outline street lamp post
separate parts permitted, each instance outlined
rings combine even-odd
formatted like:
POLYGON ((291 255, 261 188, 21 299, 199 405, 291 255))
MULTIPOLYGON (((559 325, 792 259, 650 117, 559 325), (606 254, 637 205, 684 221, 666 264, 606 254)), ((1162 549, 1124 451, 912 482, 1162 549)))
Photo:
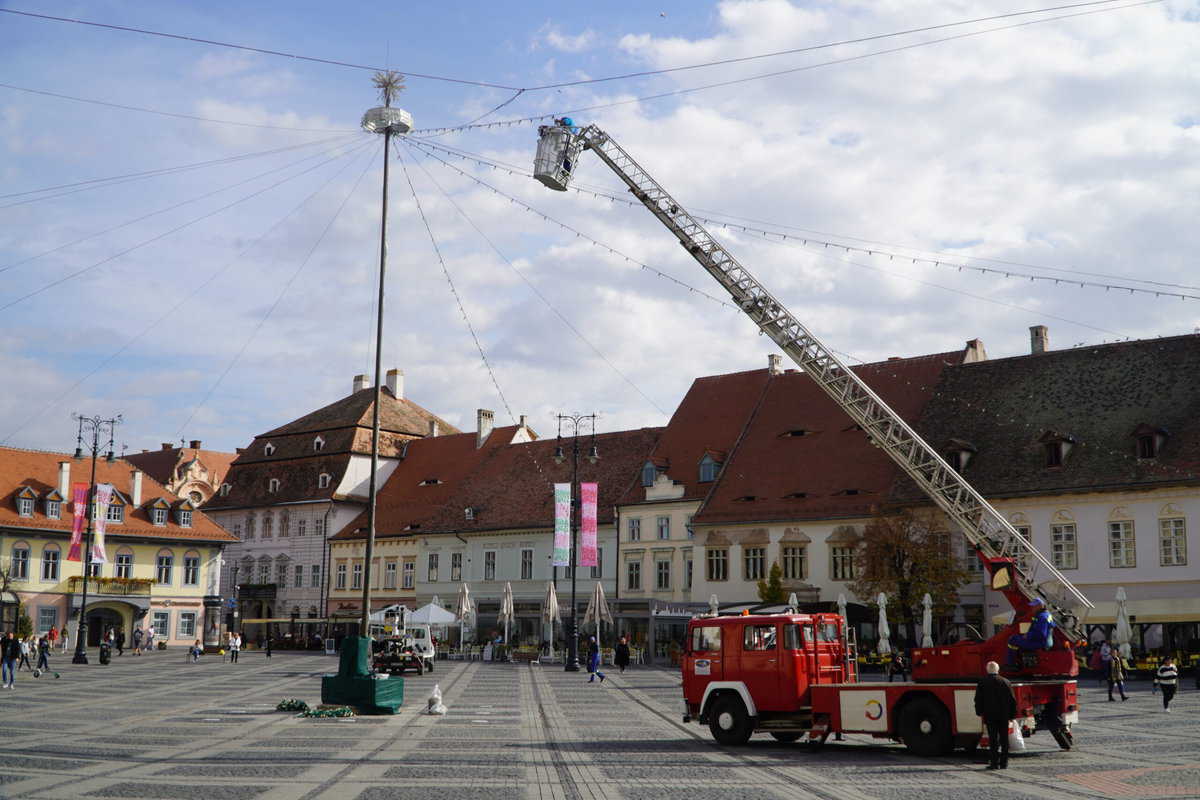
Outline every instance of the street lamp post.
POLYGON ((113 418, 90 417, 74 414, 78 424, 77 435, 77 447, 73 458, 81 461, 84 455, 83 447, 85 430, 91 434, 91 470, 88 496, 86 537, 82 561, 83 567, 81 599, 76 634, 76 647, 72 661, 73 664, 87 664, 86 639, 87 630, 86 615, 88 584, 92 559, 92 549, 96 507, 96 463, 101 447, 100 440, 104 432, 108 433, 106 460, 110 464, 115 461, 114 450, 115 426, 123 420, 121 414, 113 418))
POLYGON ((584 415, 576 414, 568 415, 558 414, 557 418, 558 424, 558 441, 554 453, 554 461, 560 465, 566 460, 561 443, 563 424, 568 423, 572 429, 572 469, 570 519, 571 608, 568 637, 568 651, 564 667, 565 671, 576 672, 580 669, 578 653, 577 601, 578 541, 577 509, 581 509, 581 501, 578 476, 580 452, 579 443, 579 435, 581 427, 587 421, 591 426, 591 443, 587 456, 590 463, 594 464, 600 459, 595 442, 595 426, 596 414, 584 415))

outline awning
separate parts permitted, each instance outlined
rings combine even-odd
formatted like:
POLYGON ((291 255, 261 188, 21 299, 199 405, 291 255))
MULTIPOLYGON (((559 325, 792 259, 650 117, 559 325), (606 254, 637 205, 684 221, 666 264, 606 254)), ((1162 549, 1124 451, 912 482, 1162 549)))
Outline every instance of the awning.
MULTIPOLYGON (((1170 598, 1131 600, 1126 603, 1130 620, 1134 624, 1143 624, 1177 622, 1200 622, 1200 597, 1178 597, 1170 598)), ((1116 624, 1116 599, 1096 602, 1096 608, 1089 613, 1084 620, 1086 624, 1116 624)))

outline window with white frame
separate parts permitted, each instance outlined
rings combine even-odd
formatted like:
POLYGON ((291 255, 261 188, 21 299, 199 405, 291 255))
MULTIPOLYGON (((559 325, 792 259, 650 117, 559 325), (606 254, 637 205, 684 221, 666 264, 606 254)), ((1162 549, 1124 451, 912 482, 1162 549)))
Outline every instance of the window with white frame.
POLYGON ((628 541, 632 542, 641 541, 641 518, 631 518, 627 521, 628 541))
POLYGON ((17 498, 17 504, 18 514, 23 517, 29 517, 33 515, 35 502, 33 498, 25 497, 17 498))
POLYGON ((46 516, 50 519, 61 519, 61 501, 57 500, 46 500, 46 516))
POLYGON ((406 590, 410 590, 414 588, 415 584, 415 560, 407 559, 403 562, 402 577, 402 588, 406 590))
POLYGON ((314 520, 314 534, 319 537, 324 537, 327 530, 327 521, 323 516, 314 520))
POLYGON ((264 445, 264 455, 269 456, 273 455, 276 449, 272 443, 269 442, 264 445))
MULTIPOLYGON (((1024 544, 1017 544, 1014 549, 1013 556, 1015 562, 1022 571, 1027 571, 1029 567, 1030 547, 1024 544)), ((1029 525, 1013 526, 1026 542, 1032 542, 1032 530, 1029 525)), ((971 571, 982 571, 982 563, 972 548, 968 547, 968 563, 973 563, 977 566, 971 571)))
POLYGON ((165 526, 167 523, 168 513, 168 509, 161 507, 156 507, 151 509, 151 521, 154 526, 165 526))
POLYGON ((765 556, 766 550, 762 547, 743 547, 744 580, 750 580, 755 581, 765 579, 765 556))
POLYGON ((1136 566, 1136 546, 1134 530, 1134 524, 1132 520, 1124 520, 1120 521, 1109 521, 1108 526, 1108 536, 1110 563, 1110 568, 1128 568, 1136 566))
POLYGON ((271 478, 268 482, 268 493, 277 493, 280 487, 280 480, 276 478, 271 478))
POLYGON ((183 585, 188 586, 198 586, 200 582, 200 558, 198 555, 188 554, 183 558, 183 585))
POLYGON ((347 566, 343 563, 338 563, 336 567, 335 588, 339 590, 346 590, 347 566))
POLYGON ((219 493, 221 497, 226 497, 229 495, 231 488, 231 484, 227 483, 224 483, 220 486, 219 493))
POLYGON ((27 580, 29 575, 29 546, 22 543, 13 546, 10 565, 10 578, 14 580, 27 580))
POLYGON ((658 516, 656 520, 657 538, 660 540, 670 540, 670 516, 658 516))
POLYGON ((119 578, 128 579, 132 577, 133 567, 133 556, 132 552, 120 552, 116 555, 115 566, 115 576, 119 578))
POLYGON ((1181 518, 1159 519, 1160 527, 1160 566, 1178 566, 1187 564, 1186 543, 1186 530, 1185 519, 1181 518))
POLYGON ((693 561, 690 557, 685 559, 684 564, 684 590, 691 590, 693 585, 693 561))
POLYGON ((1053 566, 1058 569, 1076 569, 1078 565, 1077 550, 1076 528, 1075 523, 1051 524, 1051 554, 1053 566))
POLYGON ((452 582, 458 582, 462 581, 462 576, 463 554, 460 552, 455 552, 451 554, 451 562, 450 573, 452 582))
POLYGON ((170 612, 166 611, 152 611, 151 626, 154 633, 155 637, 165 640, 169 638, 170 618, 170 612))
POLYGON ((631 561, 627 563, 627 589, 633 591, 640 591, 642 587, 641 576, 641 567, 642 565, 640 561, 631 561))
POLYGON ((784 544, 782 548, 782 571, 784 580, 804 580, 807 576, 807 549, 805 544, 784 544))
POLYGON ((288 509, 284 509, 281 513, 278 534, 280 538, 288 538, 290 535, 290 512, 288 509))
POLYGON ((310 585, 315 588, 319 588, 321 586, 322 566, 319 564, 312 564, 310 571, 310 585))
POLYGON ((831 580, 846 581, 854 580, 855 576, 854 560, 856 547, 852 545, 835 546, 830 546, 831 570, 831 580))
POLYGON ((57 545, 48 545, 43 549, 42 556, 42 568, 41 577, 43 581, 59 581, 60 552, 57 545))
POLYGON ((252 513, 246 516, 246 540, 253 540, 256 536, 256 516, 252 513))
POLYGON ((313 450, 316 452, 322 451, 325 445, 325 441, 322 437, 318 435, 313 442, 313 450))
POLYGON ((192 513, 191 509, 181 508, 178 511, 178 524, 182 527, 191 527, 192 517, 192 513))
POLYGON ((273 538, 274 532, 274 515, 270 512, 265 512, 262 519, 262 538, 264 539, 273 538))
POLYGON ((533 570, 534 550, 531 548, 525 548, 521 550, 520 577, 523 580, 531 580, 533 577, 533 570))
POLYGON ((194 637, 196 632, 196 612, 192 611, 180 611, 177 620, 177 638, 182 639, 190 639, 194 637))
POLYGON ((302 588, 304 579, 304 565, 296 564, 293 571, 293 588, 302 588))
POLYGON ((275 583, 278 588, 286 588, 287 584, 287 563, 284 561, 278 561, 276 564, 275 579, 275 583))
POLYGON ((318 488, 324 489, 329 487, 331 482, 331 478, 330 474, 326 473, 321 473, 318 477, 318 488))
POLYGON ((125 507, 123 503, 113 502, 108 507, 106 513, 106 522, 119 524, 124 522, 125 516, 125 507))
POLYGON ((715 480, 720 467, 720 465, 710 454, 706 454, 700 462, 699 469, 699 482, 710 482, 715 480))
POLYGON ((361 589, 363 576, 363 565, 360 561, 352 565, 351 576, 351 589, 361 589))
POLYGON ((427 582, 431 583, 438 582, 439 578, 439 559, 440 557, 438 553, 429 553, 427 556, 427 582))
POLYGON ((96 578, 101 577, 103 563, 96 560, 89 560, 87 567, 89 577, 94 577, 96 578))
POLYGON ((493 550, 484 551, 484 570, 483 579, 486 581, 492 581, 496 579, 496 572, 497 552, 493 550))
POLYGON ((388 560, 384 566, 384 589, 393 590, 397 589, 397 569, 398 565, 395 560, 388 560))
POLYGON ((38 621, 37 634, 44 634, 48 633, 50 629, 57 626, 58 616, 58 609, 53 606, 40 606, 38 609, 38 621))
POLYGON ((307 519, 301 518, 296 521, 296 537, 303 537, 306 535, 307 523, 307 519))
POLYGON ((603 570, 603 548, 597 547, 596 565, 592 566, 590 577, 593 579, 598 579, 602 578, 603 570))
POLYGON ((271 563, 265 557, 258 562, 258 582, 262 584, 266 584, 270 582, 270 571, 271 563))
POLYGON ((172 582, 172 575, 174 558, 172 553, 167 551, 158 553, 156 560, 156 582, 161 585, 170 585, 172 582))
POLYGON ((656 590, 661 591, 670 590, 671 586, 671 561, 668 559, 657 559, 655 566, 655 586, 656 590))
POLYGON ((706 552, 706 568, 707 580, 711 582, 719 582, 728 580, 729 567, 729 550, 725 548, 709 548, 706 552))

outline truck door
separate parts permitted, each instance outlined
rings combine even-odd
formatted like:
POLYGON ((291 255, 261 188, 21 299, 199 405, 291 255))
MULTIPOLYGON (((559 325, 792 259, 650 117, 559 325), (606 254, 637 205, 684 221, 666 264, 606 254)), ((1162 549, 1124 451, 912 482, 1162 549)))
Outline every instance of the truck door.
POLYGON ((722 627, 718 625, 693 625, 688 651, 685 655, 686 663, 684 674, 693 677, 701 698, 709 682, 723 680, 724 670, 722 647, 722 627))
POLYGON ((742 635, 739 673, 759 710, 784 710, 781 698, 780 673, 781 643, 776 623, 750 623, 742 626, 742 635))

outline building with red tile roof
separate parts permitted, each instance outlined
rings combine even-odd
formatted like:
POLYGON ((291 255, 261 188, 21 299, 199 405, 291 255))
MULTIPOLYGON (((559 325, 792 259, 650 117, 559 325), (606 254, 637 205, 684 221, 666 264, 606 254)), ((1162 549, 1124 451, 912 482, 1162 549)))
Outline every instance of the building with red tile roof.
MULTIPOLYGON (((96 482, 114 486, 113 498, 105 514, 105 562, 95 566, 89 581, 87 611, 90 644, 96 645, 102 629, 123 630, 130 641, 134 629, 154 626, 159 640, 179 644, 215 637, 220 602, 219 587, 222 549, 237 540, 187 499, 181 499, 127 460, 104 461, 96 462, 96 482)), ((82 595, 83 561, 68 561, 74 516, 73 485, 90 483, 91 459, 77 460, 63 453, 0 448, 0 559, 7 585, 4 592, 16 595, 40 633, 67 624, 74 632, 82 595)), ((86 515, 86 505, 77 511, 86 515)))
POLYGON ((192 440, 187 448, 164 442, 158 451, 144 450, 140 453, 125 455, 125 459, 153 478, 179 497, 186 497, 198 506, 202 505, 218 491, 238 454, 203 449, 201 440, 192 440))

